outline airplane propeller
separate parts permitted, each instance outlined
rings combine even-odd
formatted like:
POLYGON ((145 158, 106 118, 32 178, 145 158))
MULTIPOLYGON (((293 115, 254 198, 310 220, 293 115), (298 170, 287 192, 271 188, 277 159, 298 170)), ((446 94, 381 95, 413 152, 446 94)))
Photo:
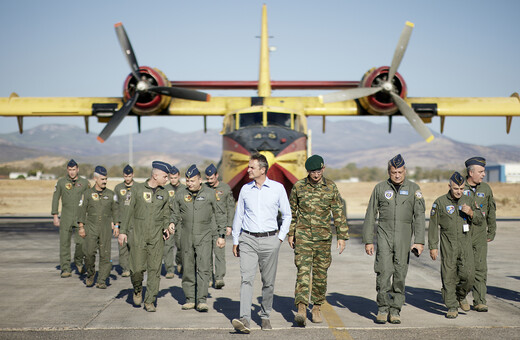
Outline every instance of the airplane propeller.
POLYGON ((140 77, 138 62, 126 32, 121 22, 115 25, 116 34, 123 52, 130 66, 132 74, 136 78, 137 82, 135 89, 135 93, 132 98, 125 102, 123 106, 119 110, 114 113, 112 117, 97 138, 102 144, 113 132, 121 122, 129 113, 137 101, 141 93, 152 92, 176 98, 199 101, 210 101, 210 95, 202 92, 183 88, 163 86, 154 86, 144 77, 140 77))
POLYGON ((405 26, 402 32, 398 42, 386 80, 380 83, 379 86, 355 88, 331 93, 320 96, 320 100, 324 103, 336 102, 356 99, 373 95, 379 92, 388 93, 393 101, 400 111, 406 118, 415 130, 429 143, 434 137, 422 120, 408 103, 399 96, 393 83, 393 79, 401 62, 407 47, 414 25, 412 22, 406 22, 405 26))

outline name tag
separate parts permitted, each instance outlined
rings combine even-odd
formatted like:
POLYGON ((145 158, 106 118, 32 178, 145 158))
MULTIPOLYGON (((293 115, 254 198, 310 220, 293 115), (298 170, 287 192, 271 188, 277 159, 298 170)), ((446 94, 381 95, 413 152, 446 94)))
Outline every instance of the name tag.
POLYGON ((407 190, 400 190, 399 194, 402 195, 408 195, 409 194, 407 190))
POLYGON ((483 193, 477 192, 477 197, 484 198, 485 197, 485 193, 483 193))
POLYGON ((200 197, 200 196, 195 199, 198 201, 204 201, 205 199, 205 197, 200 197))
POLYGON ((469 225, 467 224, 463 224, 463 231, 464 233, 469 232, 469 225))
POLYGON ((163 200, 163 196, 162 195, 158 195, 155 197, 159 200, 163 200))

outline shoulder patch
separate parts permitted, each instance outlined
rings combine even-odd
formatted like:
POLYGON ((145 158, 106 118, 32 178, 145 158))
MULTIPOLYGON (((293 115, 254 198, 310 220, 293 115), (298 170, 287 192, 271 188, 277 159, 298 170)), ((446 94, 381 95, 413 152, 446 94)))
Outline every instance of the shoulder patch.
POLYGON ((477 197, 482 198, 483 198, 485 197, 485 193, 478 192, 476 193, 477 197))
POLYGON ((419 190, 418 189, 415 193, 415 196, 419 199, 421 199, 423 196, 421 191, 419 190))

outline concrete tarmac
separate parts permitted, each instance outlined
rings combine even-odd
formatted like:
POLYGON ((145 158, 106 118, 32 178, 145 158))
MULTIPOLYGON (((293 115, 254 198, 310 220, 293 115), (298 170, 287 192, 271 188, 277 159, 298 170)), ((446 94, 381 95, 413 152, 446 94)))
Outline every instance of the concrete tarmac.
POLYGON ((239 259, 232 257, 232 239, 227 238, 227 265, 226 286, 221 290, 210 288, 209 313, 200 313, 194 310, 181 311, 184 298, 180 278, 168 279, 162 277, 156 312, 152 314, 132 305, 132 286, 129 278, 121 278, 116 239, 112 243, 113 268, 108 289, 87 288, 84 283, 85 277, 74 273, 71 278, 60 278, 57 228, 53 226, 50 219, 3 218, 0 222, 0 339, 107 339, 123 337, 127 339, 158 338, 237 339, 243 337, 250 339, 270 338, 297 339, 470 339, 516 339, 520 338, 520 259, 516 251, 520 246, 519 219, 499 221, 496 239, 489 244, 488 267, 488 313, 459 311, 459 317, 453 320, 444 318, 446 310, 441 298, 440 261, 432 261, 427 250, 418 258, 411 257, 406 284, 406 303, 401 313, 402 325, 374 324, 377 309, 373 258, 365 254, 360 235, 362 220, 350 221, 351 237, 343 254, 338 255, 333 240, 333 261, 329 273, 327 304, 323 306, 324 324, 314 324, 308 321, 306 328, 294 327, 294 288, 296 272, 293 253, 285 241, 280 252, 273 310, 271 315, 272 331, 261 331, 258 314, 261 283, 259 273, 256 278, 251 335, 241 335, 234 332, 230 321, 238 316, 240 281, 239 259))

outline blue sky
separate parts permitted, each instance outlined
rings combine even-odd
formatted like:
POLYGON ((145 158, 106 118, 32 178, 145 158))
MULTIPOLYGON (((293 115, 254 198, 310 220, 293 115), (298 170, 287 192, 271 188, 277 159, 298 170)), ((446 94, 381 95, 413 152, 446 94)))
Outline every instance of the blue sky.
MULTIPOLYGON (((140 64, 159 68, 172 80, 256 80, 258 75, 259 42, 261 7, 264 2, 268 8, 269 34, 275 37, 269 43, 278 49, 271 55, 271 79, 276 80, 359 80, 369 68, 390 64, 396 44, 405 22, 410 21, 416 25, 399 71, 407 83, 409 96, 484 97, 505 97, 520 90, 520 47, 518 41, 520 33, 520 1, 475 1, 416 0, 410 1, 283 1, 228 0, 214 1, 71 1, 1 0, 0 5, 0 96, 7 97, 13 90, 21 96, 40 97, 60 97, 121 96, 123 81, 130 71, 116 37, 113 25, 121 21, 125 26, 140 64)), ((505 134, 505 118, 446 118, 445 135, 456 140, 483 145, 500 144, 520 145, 520 117, 514 117, 510 135, 505 134)), ((142 119, 142 130, 162 126, 183 132, 202 129, 202 118, 152 117, 142 119)), ((24 129, 43 124, 60 123, 83 125, 83 118, 25 118, 24 129)), ((15 117, 0 117, 0 133, 18 131, 15 117)), ((115 134, 137 131, 134 117, 124 121, 115 134)), ((254 91, 211 91, 211 95, 255 95, 254 91)), ((273 95, 318 95, 318 92, 274 91, 273 95)), ((209 128, 221 128, 221 118, 208 118, 209 128)), ((99 132, 103 126, 90 118, 91 133, 99 132)), ((439 119, 435 118, 429 128, 439 132, 439 119)), ((368 117, 373 122, 386 122, 386 118, 368 117)), ((405 118, 396 118, 395 123, 406 122, 405 118)))

